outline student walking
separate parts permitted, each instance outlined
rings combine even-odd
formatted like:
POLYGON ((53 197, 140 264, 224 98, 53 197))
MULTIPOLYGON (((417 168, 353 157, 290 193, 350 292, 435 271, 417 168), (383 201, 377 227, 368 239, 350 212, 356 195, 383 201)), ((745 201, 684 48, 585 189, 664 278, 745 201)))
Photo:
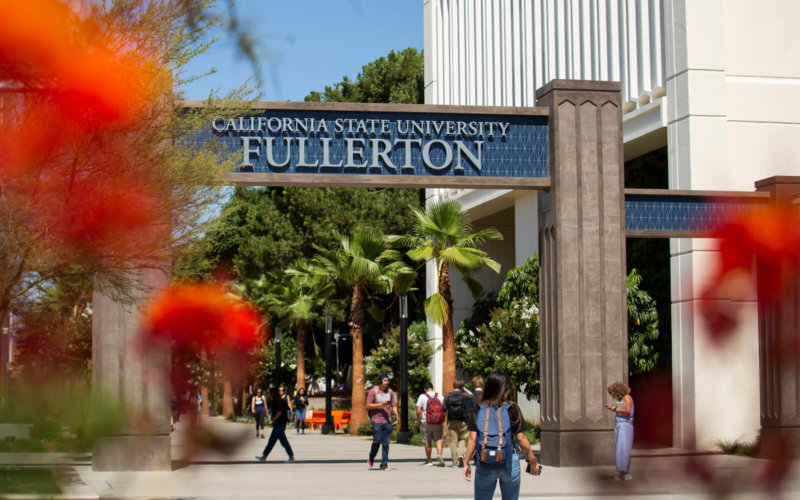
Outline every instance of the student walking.
POLYGON ((630 460, 633 443, 634 431, 633 423, 634 411, 634 405, 632 397, 630 396, 631 388, 622 382, 616 382, 608 385, 608 393, 616 400, 616 404, 609 404, 605 406, 615 413, 615 425, 614 432, 616 451, 616 464, 618 475, 614 478, 617 480, 631 480, 630 467, 630 460))
POLYGON ((466 421, 473 408, 477 403, 472 393, 465 389, 465 383, 464 379, 457 376, 453 383, 454 390, 446 395, 443 401, 446 417, 446 422, 447 436, 451 453, 452 467, 463 467, 466 441, 469 435, 466 421))
POLYGON ((464 467, 464 479, 471 481, 471 468, 469 462, 477 452, 474 486, 474 499, 479 500, 492 500, 498 481, 503 500, 518 500, 521 478, 519 461, 514 444, 515 439, 527 461, 528 465, 527 472, 537 476, 541 471, 530 445, 524 433, 526 427, 521 410, 516 404, 507 400, 510 380, 504 373, 493 372, 487 377, 481 402, 468 417, 467 425, 470 432, 464 467))
POLYGON ((391 470, 388 465, 389 445, 392 432, 392 410, 395 417, 399 416, 397 408, 397 400, 394 392, 389 387, 389 376, 381 373, 378 378, 378 385, 372 388, 367 395, 366 406, 372 424, 373 440, 368 458, 368 467, 372 468, 378 449, 382 447, 382 456, 380 469, 386 471, 391 470))
POLYGON ((304 433, 306 425, 305 418, 308 405, 308 399, 305 388, 298 388, 297 394, 294 399, 295 413, 295 423, 296 433, 304 433))
POLYGON ((256 456, 256 459, 264 463, 269 454, 277 441, 279 441, 286 451, 289 457, 287 462, 294 462, 295 460, 293 452, 285 433, 287 421, 287 417, 289 410, 286 398, 279 393, 278 389, 273 387, 269 391, 270 409, 272 421, 272 431, 267 444, 261 456, 256 456))
POLYGON ((425 383, 425 391, 419 397, 416 404, 416 410, 418 419, 420 423, 420 429, 423 441, 425 445, 426 461, 420 465, 427 466, 432 465, 431 459, 432 451, 432 443, 434 443, 437 451, 437 465, 443 467, 444 463, 442 455, 443 443, 443 426, 445 419, 445 415, 443 405, 443 397, 434 391, 432 382, 425 383))
POLYGON ((256 438, 264 439, 264 426, 266 415, 266 399, 262 393, 262 389, 259 388, 251 399, 251 413, 254 415, 256 427, 256 438))

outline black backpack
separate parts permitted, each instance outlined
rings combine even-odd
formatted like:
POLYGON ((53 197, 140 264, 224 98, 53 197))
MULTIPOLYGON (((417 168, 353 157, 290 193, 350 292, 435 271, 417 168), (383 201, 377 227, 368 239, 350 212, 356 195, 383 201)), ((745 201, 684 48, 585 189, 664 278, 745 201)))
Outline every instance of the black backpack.
POLYGON ((465 421, 469 409, 467 408, 469 395, 460 390, 456 390, 448 395, 447 400, 447 408, 446 408, 448 419, 451 420, 465 421))

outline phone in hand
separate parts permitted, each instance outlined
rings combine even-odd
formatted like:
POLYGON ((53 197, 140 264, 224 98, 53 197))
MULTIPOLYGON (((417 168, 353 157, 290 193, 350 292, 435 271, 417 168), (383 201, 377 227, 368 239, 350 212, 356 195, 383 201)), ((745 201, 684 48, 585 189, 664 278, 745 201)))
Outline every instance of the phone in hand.
POLYGON ((532 475, 540 475, 543 469, 544 468, 536 463, 528 463, 527 470, 528 473, 532 475), (537 465, 538 465, 538 471, 537 469, 537 465))

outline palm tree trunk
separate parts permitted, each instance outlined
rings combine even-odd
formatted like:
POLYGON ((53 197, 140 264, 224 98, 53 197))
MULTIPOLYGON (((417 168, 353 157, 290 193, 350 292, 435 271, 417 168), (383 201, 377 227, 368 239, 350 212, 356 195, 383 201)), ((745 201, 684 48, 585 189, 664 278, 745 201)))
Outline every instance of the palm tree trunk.
POLYGON ((360 285, 355 285, 353 289, 349 324, 352 341, 352 360, 353 376, 352 380, 350 432, 353 436, 357 435, 359 426, 367 420, 366 402, 363 359, 363 345, 362 338, 364 319, 362 294, 360 285))
POLYGON ((438 285, 440 294, 447 306, 447 312, 445 321, 442 327, 443 353, 443 367, 442 392, 446 393, 452 390, 453 384, 455 377, 455 353, 453 323, 453 300, 450 287, 449 278, 449 266, 447 262, 443 262, 440 268, 438 285))
POLYGON ((230 417, 234 415, 233 398, 232 386, 231 382, 227 373, 223 374, 223 395, 222 416, 226 418, 230 417))
POLYGON ((304 318, 299 318, 297 325, 297 364, 296 387, 299 391, 300 387, 305 389, 305 350, 306 328, 306 323, 304 318))

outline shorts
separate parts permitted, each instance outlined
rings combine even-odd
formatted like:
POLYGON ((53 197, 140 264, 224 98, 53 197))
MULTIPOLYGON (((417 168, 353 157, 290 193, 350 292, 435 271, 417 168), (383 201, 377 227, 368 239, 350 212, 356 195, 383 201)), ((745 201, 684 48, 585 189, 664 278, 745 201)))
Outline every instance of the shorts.
POLYGON ((443 437, 443 423, 437 424, 421 423, 420 428, 423 442, 441 442, 443 437))

